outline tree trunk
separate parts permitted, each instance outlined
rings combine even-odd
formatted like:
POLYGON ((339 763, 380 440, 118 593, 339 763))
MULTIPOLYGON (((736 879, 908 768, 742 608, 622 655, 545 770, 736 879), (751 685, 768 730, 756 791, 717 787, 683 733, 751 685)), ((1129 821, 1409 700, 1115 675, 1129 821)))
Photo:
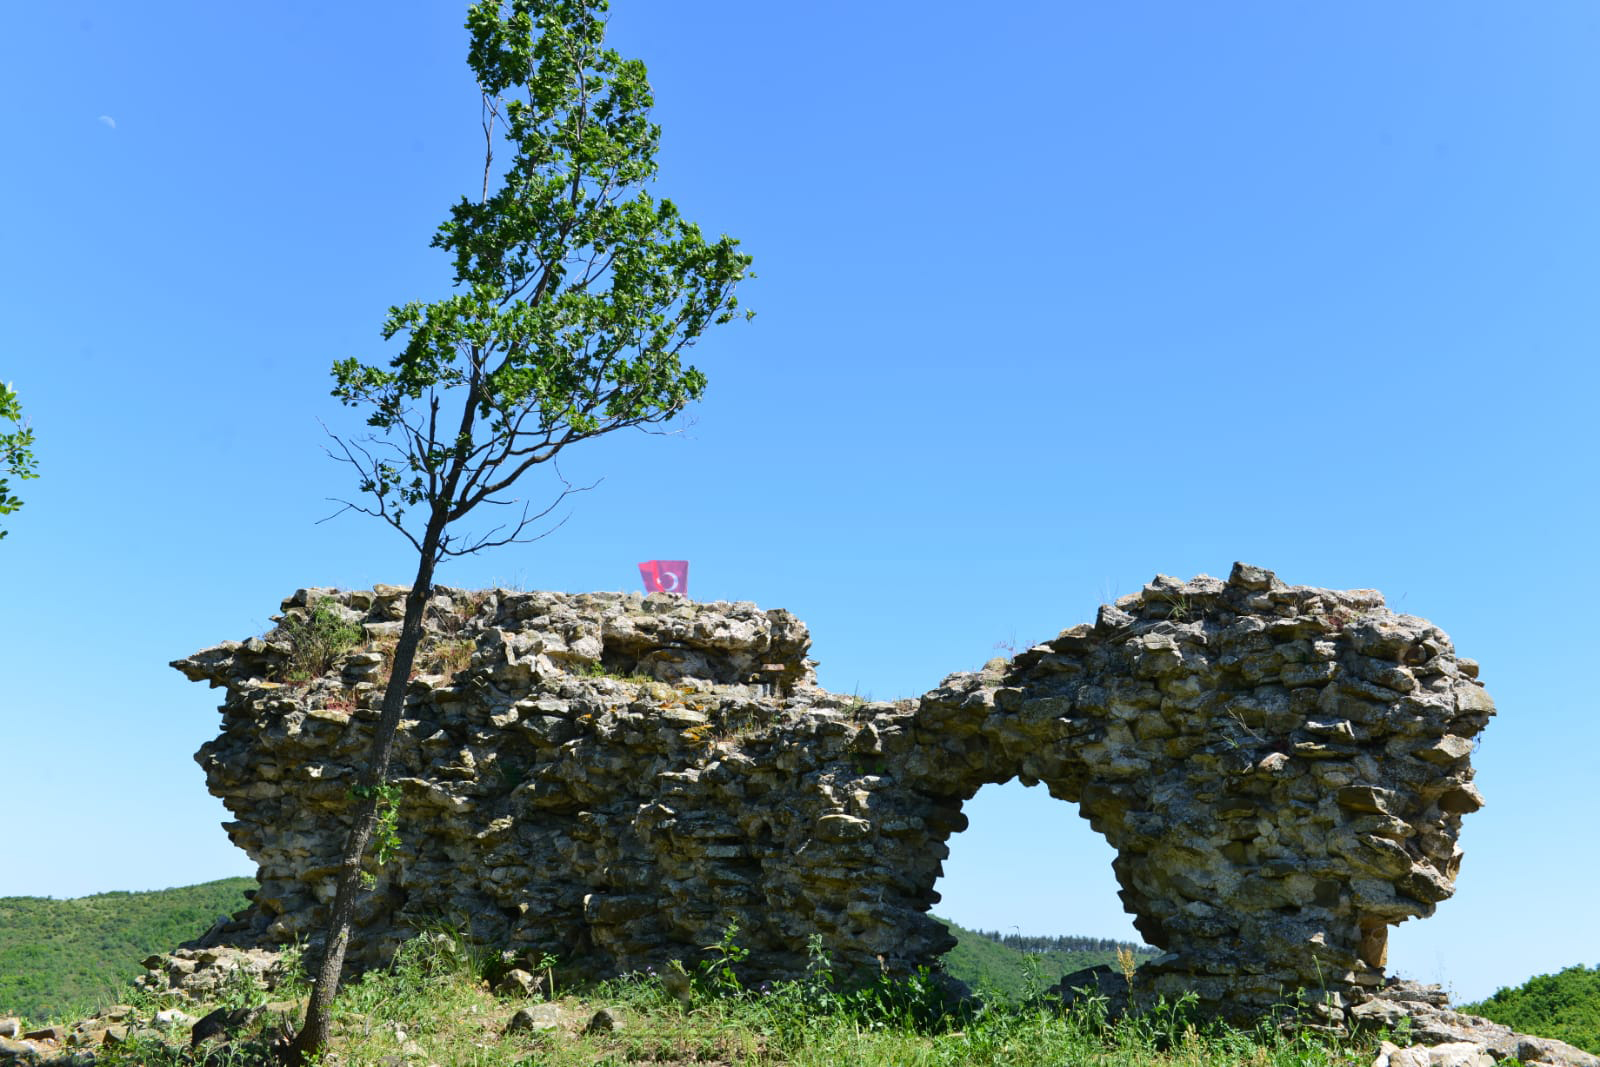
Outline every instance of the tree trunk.
POLYGON ((443 508, 436 508, 425 533, 416 579, 408 595, 401 632, 393 654, 390 677, 384 693, 381 714, 374 733, 363 781, 359 805, 343 853, 321 964, 316 975, 303 1027, 284 1051, 287 1064, 303 1064, 323 1050, 328 1039, 330 1009, 339 984, 352 930, 355 907, 361 887, 362 861, 378 820, 380 798, 376 788, 387 781, 394 739, 403 712, 408 681, 422 634, 439 544, 447 520, 443 508))

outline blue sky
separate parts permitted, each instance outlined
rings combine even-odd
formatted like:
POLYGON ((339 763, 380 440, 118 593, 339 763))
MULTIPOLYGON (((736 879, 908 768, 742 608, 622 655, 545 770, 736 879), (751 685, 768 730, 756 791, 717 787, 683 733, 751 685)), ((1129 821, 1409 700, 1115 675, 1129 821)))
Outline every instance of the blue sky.
MULTIPOLYGON (((1489 807, 1466 820, 1457 897, 1393 935, 1390 969, 1474 996, 1568 964, 1600 962, 1592 770, 1600 745, 1591 642, 1597 482, 1595 279, 1600 269, 1600 9, 1581 3, 944 3, 616 1, 611 43, 648 63, 664 134, 658 188, 710 231, 740 237, 760 276, 740 293, 759 317, 710 335, 694 352, 711 386, 679 436, 624 435, 571 454, 563 470, 601 483, 546 540, 446 566, 441 582, 574 590, 636 588, 638 559, 689 558, 693 594, 792 609, 810 624, 825 686, 880 698, 903 696, 1079 621, 1158 574, 1224 574, 1240 558, 1301 584, 1384 589, 1396 609, 1432 618, 1475 658, 1502 711, 1474 760, 1489 807)), ((18 6, 0 37, 0 195, 11 207, 0 252, 1 380, 13 381, 38 434, 41 471, 0 545, 0 744, 7 756, 0 894, 66 895, 191 883, 252 870, 226 839, 191 753, 216 730, 215 696, 165 666, 204 645, 263 632, 280 598, 300 586, 406 581, 414 562, 392 531, 354 515, 317 525, 354 482, 323 454, 320 421, 347 431, 353 420, 327 396, 334 358, 385 359, 378 329, 389 304, 445 294, 449 264, 427 242, 452 201, 479 180, 478 114, 457 3, 90 3, 18 6)), ((1124 933, 1106 848, 1068 806, 1014 786, 980 793, 947 867, 941 913, 970 926, 1111 935, 1124 933)))

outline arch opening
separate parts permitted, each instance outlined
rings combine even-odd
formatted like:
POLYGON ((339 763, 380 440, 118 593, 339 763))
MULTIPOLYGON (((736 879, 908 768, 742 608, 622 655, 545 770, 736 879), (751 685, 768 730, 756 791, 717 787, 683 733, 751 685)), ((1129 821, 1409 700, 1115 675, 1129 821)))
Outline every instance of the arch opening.
POLYGON ((1047 936, 1084 935, 1133 942, 1143 940, 1121 903, 1113 866, 1117 853, 1101 835, 1092 829, 1073 803, 1051 797, 1043 786, 1027 787, 1014 777, 1009 782, 986 785, 961 806, 969 828, 951 835, 945 844, 949 852, 934 888, 941 898, 933 910, 940 916, 970 930, 985 930, 1047 936))
POLYGON ((1129 950, 1141 962, 1156 954, 1135 927, 1133 917, 1124 908, 1113 867, 1117 851, 1084 819, 1076 803, 1051 796, 1046 788, 1015 779, 983 786, 960 807, 968 828, 953 833, 944 844, 948 852, 933 890, 938 899, 931 914, 949 923, 960 944, 941 957, 947 971, 977 991, 1017 997, 1027 990, 1015 957, 980 940, 969 942, 969 934, 981 935, 1017 952, 1037 954, 1041 962, 1038 978, 1046 987, 1085 967, 1117 965, 1117 949, 1129 950))

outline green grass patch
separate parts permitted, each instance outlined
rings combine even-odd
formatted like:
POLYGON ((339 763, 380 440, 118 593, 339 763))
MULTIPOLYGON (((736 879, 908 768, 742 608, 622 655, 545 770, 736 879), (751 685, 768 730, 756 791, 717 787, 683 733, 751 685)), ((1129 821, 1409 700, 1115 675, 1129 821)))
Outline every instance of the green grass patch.
MULTIPOLYGON (((694 969, 638 974, 570 990, 553 1002, 493 995, 482 977, 496 969, 484 958, 437 931, 404 947, 391 967, 350 982, 335 1001, 329 1061, 343 1064, 426 1063, 495 1067, 620 1067, 624 1065, 754 1065, 796 1067, 1100 1067, 1354 1067, 1372 1062, 1372 1042, 1343 1043, 1308 1032, 1289 1034, 1267 1026, 1251 1031, 1192 1023, 1179 1005, 1112 1022, 1095 1003, 1065 1012, 1042 1001, 952 1002, 940 980, 923 972, 852 990, 835 985, 825 954, 814 944, 809 974, 797 981, 745 986, 731 974, 738 955, 732 933, 711 960, 694 969), (541 1028, 518 1030, 508 1025, 521 1008, 537 1013, 541 1028), (591 1022, 603 1008, 615 1025, 596 1028, 591 1022)), ((182 1033, 160 1035, 138 1025, 125 1045, 99 1051, 100 1067, 198 1064, 182 1033)), ((209 1062, 266 1065, 272 1041, 304 1010, 301 1000, 264 1019, 209 1062)), ((151 997, 138 1002, 141 1018, 152 1015, 159 1002, 151 997)))

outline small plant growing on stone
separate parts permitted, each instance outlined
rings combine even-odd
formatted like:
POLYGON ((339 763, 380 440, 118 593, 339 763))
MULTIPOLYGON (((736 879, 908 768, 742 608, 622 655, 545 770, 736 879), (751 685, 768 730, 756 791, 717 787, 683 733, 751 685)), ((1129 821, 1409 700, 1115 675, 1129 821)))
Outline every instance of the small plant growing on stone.
POLYGON ((328 698, 323 702, 323 707, 329 710, 348 712, 356 710, 360 705, 360 692, 352 687, 346 686, 341 688, 340 695, 328 698))
POLYGON ((340 612, 338 602, 325 596, 306 615, 289 614, 280 622, 279 629, 291 646, 290 660, 287 670, 287 680, 304 681, 326 674, 363 639, 364 631, 358 623, 346 621, 340 612))
POLYGON ((468 621, 467 617, 455 610, 443 610, 431 603, 427 610, 427 625, 441 633, 453 637, 459 635, 465 628, 468 621))
POLYGON ((453 639, 436 642, 421 658, 423 669, 429 672, 438 673, 450 676, 470 667, 472 658, 476 648, 475 642, 469 639, 453 639))
POLYGON ((1004 652, 1006 659, 1011 659, 1021 652, 1026 651, 1041 642, 1019 641, 1014 630, 1008 638, 994 642, 992 647, 996 650, 1004 652))
POLYGON ((1168 594, 1165 598, 1168 605, 1168 618, 1173 621, 1181 623, 1189 619, 1195 612, 1195 608, 1187 596, 1182 594, 1168 594))

